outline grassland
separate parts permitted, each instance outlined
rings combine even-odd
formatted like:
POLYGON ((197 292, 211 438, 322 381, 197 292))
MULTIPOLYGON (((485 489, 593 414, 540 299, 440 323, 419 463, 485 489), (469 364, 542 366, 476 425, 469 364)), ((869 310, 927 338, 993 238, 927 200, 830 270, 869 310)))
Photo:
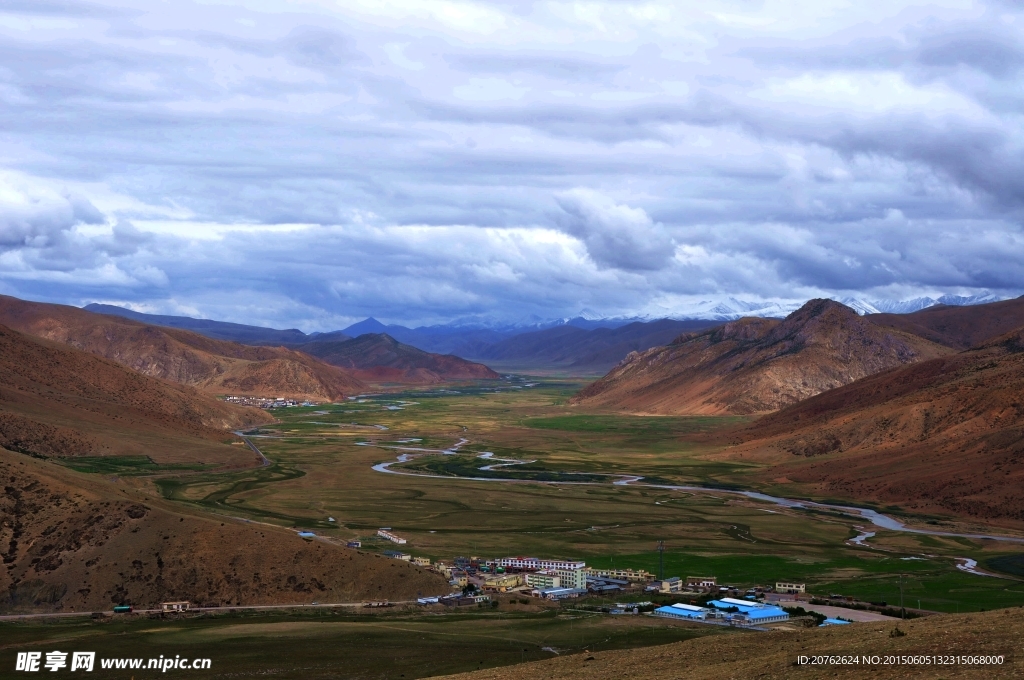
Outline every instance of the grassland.
POLYGON ((81 456, 56 460, 61 464, 76 471, 90 473, 120 475, 149 475, 162 472, 199 471, 215 467, 214 465, 198 463, 191 464, 181 463, 160 464, 156 462, 149 456, 81 456))
POLYGON ((710 574, 727 584, 746 585, 794 579, 807 582, 812 592, 853 594, 870 600, 898 602, 900 574, 904 574, 905 604, 949 612, 1024 605, 1024 582, 959 572, 954 557, 971 558, 990 570, 1015 565, 1019 550, 991 541, 945 538, 878 530, 866 548, 847 543, 858 532, 859 520, 836 513, 785 508, 732 494, 613 485, 607 475, 643 475, 656 480, 715 487, 746 486, 759 469, 752 463, 712 460, 722 438, 710 436, 741 424, 743 419, 609 416, 567 407, 564 402, 580 385, 567 380, 539 379, 473 386, 366 397, 340 404, 277 411, 281 421, 253 432, 253 440, 273 462, 273 466, 236 473, 195 472, 160 477, 156 484, 165 497, 236 517, 312 529, 333 541, 361 538, 370 550, 394 547, 373 537, 377 528, 386 525, 409 540, 407 551, 439 560, 461 555, 525 554, 576 557, 598 566, 628 566, 657 571, 656 541, 666 541, 666 575, 710 574), (527 465, 495 468, 493 475, 518 482, 464 480, 495 457, 531 462, 527 465), (445 479, 375 472, 372 465, 395 460, 401 452, 413 456, 403 470, 439 475, 445 479), (408 449, 448 450, 462 441, 456 456, 408 449), (494 455, 490 460, 475 458, 487 451, 494 455))
MULTIPOLYGON (((364 550, 377 551, 396 547, 374 536, 378 527, 388 526, 409 541, 403 550, 434 559, 525 554, 585 559, 590 565, 658 570, 657 541, 665 541, 665 575, 715 575, 721 583, 743 586, 786 580, 805 581, 813 594, 839 593, 899 606, 901 580, 905 606, 947 612, 964 612, 1024 605, 1024 581, 1019 580, 1024 550, 994 542, 878 530, 863 548, 848 542, 864 530, 858 520, 837 512, 786 508, 723 490, 754 485, 760 469, 755 463, 717 458, 729 431, 746 420, 719 418, 633 417, 584 412, 564 405, 579 383, 551 378, 363 397, 337 404, 279 410, 278 422, 251 430, 248 436, 271 459, 269 466, 232 471, 205 467, 218 461, 184 452, 177 461, 158 463, 144 456, 68 460, 78 471, 117 477, 134 491, 145 490, 204 513, 311 530, 330 542, 361 538, 364 550), (652 481, 717 488, 700 491, 613 484, 631 474, 652 481), (955 558, 969 558, 1010 578, 980 576, 957 570, 955 558), (408 456, 390 475, 372 468, 408 456), (481 472, 479 468, 512 460, 528 462, 481 472)), ((496 609, 294 610, 168 619, 141 617, 0 623, 0 678, 12 675, 14 653, 28 649, 94 650, 102 657, 209 656, 214 667, 202 677, 359 678, 413 678, 504 666, 589 650, 604 652, 738 632, 710 626, 579 611, 586 602, 547 607, 504 595, 496 609)), ((95 677, 131 678, 133 672, 107 672, 95 677)), ((946 527, 944 518, 919 518, 946 527)), ((619 599, 647 598, 639 592, 619 599)))
MULTIPOLYGON (((347 677, 371 679, 408 679, 496 667, 578 652, 631 648, 733 632, 725 629, 639 617, 612 617, 583 612, 544 611, 540 612, 507 611, 503 608, 444 615, 421 612, 401 612, 371 615, 334 610, 311 613, 295 610, 285 614, 232 614, 213 617, 157 620, 134 616, 98 622, 83 620, 42 623, 0 623, 0 678, 19 675, 12 672, 14 649, 74 649, 96 651, 98 657, 166 657, 211 658, 211 670, 200 673, 205 678, 269 677, 307 679, 347 677)), ((132 672, 96 671, 95 677, 132 677, 132 672)))

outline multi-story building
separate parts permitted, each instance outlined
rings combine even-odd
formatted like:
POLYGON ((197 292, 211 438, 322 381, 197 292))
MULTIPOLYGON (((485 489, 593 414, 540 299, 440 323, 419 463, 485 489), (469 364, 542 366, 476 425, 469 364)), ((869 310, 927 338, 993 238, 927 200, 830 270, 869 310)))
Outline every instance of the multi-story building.
POLYGON ((646 588, 649 590, 664 593, 670 593, 679 592, 682 590, 683 580, 679 577, 672 577, 659 581, 655 581, 646 588))
POLYGON ((775 583, 775 592, 793 594, 806 592, 806 587, 804 583, 780 582, 775 583))
POLYGON ((577 569, 557 569, 553 570, 557 573, 562 588, 569 588, 586 590, 587 586, 586 580, 587 574, 583 568, 577 569))
POLYGON ((552 570, 543 570, 525 574, 525 581, 528 586, 540 590, 557 588, 561 588, 561 582, 559 574, 552 570))
POLYGON ((507 569, 510 568, 527 571, 537 571, 551 569, 581 570, 586 567, 585 561, 565 560, 547 560, 530 557, 516 556, 518 557, 510 557, 500 558, 494 561, 496 565, 507 569))
POLYGON ((655 578, 654 574, 641 570, 625 569, 599 568, 587 567, 585 570, 589 578, 607 578, 637 582, 651 581, 655 578))

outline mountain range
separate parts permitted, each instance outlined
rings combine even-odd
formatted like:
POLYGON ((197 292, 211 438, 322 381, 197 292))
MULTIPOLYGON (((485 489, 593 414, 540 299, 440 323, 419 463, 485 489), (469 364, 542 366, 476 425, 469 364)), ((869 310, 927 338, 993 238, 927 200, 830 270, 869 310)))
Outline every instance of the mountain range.
POLYGON ((302 353, 281 347, 255 347, 212 338, 190 331, 151 325, 121 317, 97 314, 74 307, 28 302, 0 295, 0 323, 25 333, 52 340, 116 361, 143 374, 191 386, 208 393, 323 400, 335 400, 366 389, 366 385, 345 371, 302 353))
MULTIPOLYGON (((188 317, 147 314, 112 305, 90 303, 84 309, 98 313, 120 316, 153 325, 189 330, 215 339, 236 341, 245 344, 295 347, 315 342, 336 342, 366 334, 385 334, 397 341, 431 353, 451 354, 479 361, 499 361, 513 368, 567 368, 589 373, 607 371, 630 351, 642 351, 666 342, 663 321, 695 322, 691 325, 680 324, 678 329, 703 327, 747 317, 782 318, 797 310, 804 303, 789 301, 750 301, 734 298, 693 303, 656 314, 608 317, 583 308, 575 317, 543 319, 535 316, 511 322, 481 317, 461 318, 447 323, 412 328, 398 324, 385 324, 371 317, 337 331, 305 333, 297 329, 277 329, 188 317), (618 342, 608 331, 631 326, 623 335, 624 343, 617 349, 610 349, 618 342), (660 324, 647 328, 636 324, 660 324), (589 338, 579 330, 593 332, 589 338)), ((886 313, 905 314, 936 306, 967 306, 990 303, 999 299, 990 294, 971 296, 945 295, 937 298, 925 297, 902 301, 865 299, 848 297, 837 300, 862 315, 886 313)))
POLYGON ((784 319, 745 318, 702 331, 682 334, 669 345, 631 354, 609 373, 572 397, 571 404, 653 414, 751 414, 769 412, 886 369, 950 353, 947 347, 904 331, 879 327, 850 308, 832 300, 811 300, 784 319))
POLYGON ((327 363, 344 369, 357 378, 370 383, 433 384, 450 381, 499 379, 499 375, 483 364, 471 362, 456 356, 430 353, 400 342, 385 333, 364 333, 355 338, 343 340, 318 340, 293 347, 327 363))
POLYGON ((118 362, 147 375, 166 379, 210 393, 332 401, 369 389, 363 378, 371 382, 422 384, 471 379, 493 379, 499 376, 485 366, 454 357, 430 353, 395 341, 384 334, 367 334, 355 339, 343 333, 323 333, 309 336, 296 330, 280 330, 180 317, 154 317, 175 326, 148 323, 149 315, 136 313, 112 315, 97 313, 111 308, 92 306, 92 311, 67 306, 30 302, 0 295, 0 323, 22 332, 54 340, 118 362), (302 341, 267 345, 273 340, 302 341), (243 344, 236 336, 256 344, 243 344))
POLYGON ((843 496, 903 506, 920 513, 940 512, 983 519, 987 522, 1024 521, 1024 327, 1014 331, 983 342, 971 349, 885 371, 797 403, 760 419, 743 433, 746 443, 731 450, 730 456, 755 456, 761 463, 772 463, 762 477, 804 485, 828 497, 843 496))

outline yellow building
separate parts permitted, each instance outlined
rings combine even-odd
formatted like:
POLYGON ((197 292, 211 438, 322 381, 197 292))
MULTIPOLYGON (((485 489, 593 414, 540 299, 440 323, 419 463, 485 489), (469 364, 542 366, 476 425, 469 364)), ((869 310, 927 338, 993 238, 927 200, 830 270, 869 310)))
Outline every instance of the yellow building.
POLYGON ((518 574, 495 574, 497 575, 488 576, 483 583, 486 588, 492 588, 501 592, 505 592, 510 589, 515 588, 523 584, 523 577, 518 574))
POLYGON ((806 588, 804 583, 781 582, 777 582, 775 586, 775 592, 793 594, 806 592, 806 588))
POLYGON ((594 568, 588 567, 584 569, 587 576, 593 578, 608 578, 633 582, 646 582, 654 579, 655 575, 649 572, 643 570, 623 569, 614 569, 594 568))
POLYGON ((431 562, 429 558, 425 557, 417 557, 415 556, 411 558, 411 563, 420 566, 430 566, 431 562))

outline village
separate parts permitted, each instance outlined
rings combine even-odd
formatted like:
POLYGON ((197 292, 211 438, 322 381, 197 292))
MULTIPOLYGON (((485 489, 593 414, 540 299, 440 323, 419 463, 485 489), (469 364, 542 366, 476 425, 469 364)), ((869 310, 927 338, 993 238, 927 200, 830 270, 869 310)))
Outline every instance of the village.
POLYGON ((253 396, 239 395, 228 395, 223 398, 226 402, 238 405, 258 408, 263 409, 270 409, 303 406, 318 406, 319 402, 304 401, 283 397, 270 398, 253 396))
MULTIPOLYGON (((856 620, 891 618, 862 605, 840 595, 832 595, 825 605, 807 595, 805 583, 778 581, 770 585, 741 586, 720 584, 714 576, 663 577, 644 570, 589 567, 584 561, 517 556, 489 558, 459 556, 450 561, 435 561, 399 550, 387 549, 382 555, 434 570, 448 578, 452 591, 449 595, 418 598, 419 605, 470 606, 498 606, 497 596, 503 594, 572 604, 576 608, 595 610, 614 615, 645 615, 696 623, 742 627, 764 630, 766 626, 799 620, 799 624, 821 626, 844 625, 856 620), (818 610, 828 611, 831 615, 805 610, 813 602, 819 602, 818 610), (835 610, 850 609, 850 616, 838 615, 835 610), (606 599, 616 600, 614 604, 604 604, 606 599)), ((406 545, 407 541, 387 528, 380 528, 375 537, 399 545, 406 545)), ((362 541, 348 541, 349 548, 362 548, 362 541)))

